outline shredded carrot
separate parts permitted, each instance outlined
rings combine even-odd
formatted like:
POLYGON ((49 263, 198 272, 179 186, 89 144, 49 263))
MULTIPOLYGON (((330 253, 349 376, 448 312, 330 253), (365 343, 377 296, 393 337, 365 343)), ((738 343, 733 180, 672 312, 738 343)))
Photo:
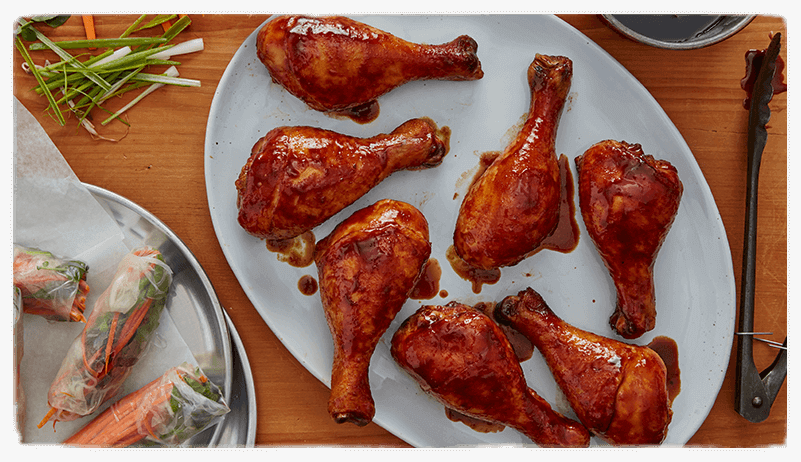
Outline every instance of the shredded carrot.
POLYGON ((108 372, 110 359, 113 345, 115 332, 119 318, 119 313, 114 313, 109 331, 109 334, 106 349, 106 355, 104 367, 104 371, 108 372))
POLYGON ((78 287, 78 291, 75 298, 71 312, 71 317, 76 321, 82 322, 86 323, 86 319, 83 313, 84 313, 86 306, 86 300, 90 290, 90 288, 84 279, 79 281, 78 287))
POLYGON ((37 428, 42 428, 47 422, 55 413, 58 410, 52 406, 39 424, 37 424, 37 428))
POLYGON ((162 383, 160 378, 124 397, 96 417, 76 433, 63 442, 68 445, 121 447, 128 446, 137 442, 149 435, 158 438, 149 422, 151 417, 159 412, 162 405, 170 399, 172 390, 175 385, 171 382, 162 383), (144 414, 144 422, 139 422, 144 414))
POLYGON ((133 336, 140 326, 151 306, 154 299, 147 298, 142 304, 126 321, 121 330, 119 340, 117 346, 113 352, 114 355, 118 354, 127 344, 128 342, 133 336))
MULTIPOLYGON (((93 17, 92 15, 82 15, 83 24, 86 34, 86 38, 89 40, 93 40, 97 38, 93 17)), ((93 46, 88 49, 95 49, 93 46)))
POLYGON ((70 318, 73 320, 77 322, 81 322, 86 323, 86 319, 84 315, 78 310, 74 308, 73 308, 70 314, 70 318))

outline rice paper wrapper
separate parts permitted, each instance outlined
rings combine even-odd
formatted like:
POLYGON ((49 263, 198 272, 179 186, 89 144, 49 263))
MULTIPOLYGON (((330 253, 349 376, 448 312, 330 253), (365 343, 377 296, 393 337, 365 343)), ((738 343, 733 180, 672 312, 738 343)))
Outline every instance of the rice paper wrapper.
POLYGON ((129 447, 182 446, 196 434, 220 422, 230 410, 219 387, 208 379, 198 367, 186 362, 168 370, 160 377, 138 390, 118 400, 79 431, 64 442, 71 446, 100 447, 129 447))
POLYGON ((22 291, 23 312, 39 315, 54 321, 82 321, 88 287, 85 283, 86 263, 76 260, 72 260, 54 255, 50 252, 15 245, 13 254, 14 262, 14 286, 22 291))
POLYGON ((175 387, 173 391, 171 401, 164 418, 150 422, 150 426, 154 431, 154 436, 148 436, 149 440, 162 444, 174 446, 182 445, 192 437, 209 427, 220 422, 230 410, 220 390, 215 384, 208 382, 203 384, 206 392, 200 392, 187 378, 198 381, 203 372, 187 363, 168 371, 161 380, 172 382, 175 387))

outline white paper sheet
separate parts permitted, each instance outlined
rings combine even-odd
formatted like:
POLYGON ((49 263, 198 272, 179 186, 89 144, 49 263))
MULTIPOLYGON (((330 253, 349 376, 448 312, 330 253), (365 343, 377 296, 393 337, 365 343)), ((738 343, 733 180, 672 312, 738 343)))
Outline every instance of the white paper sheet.
MULTIPOLYGON (((14 142, 14 214, 13 241, 17 244, 49 251, 57 255, 86 262, 89 266, 87 281, 90 287, 86 312, 87 319, 96 300, 109 284, 122 257, 132 249, 124 241, 124 235, 113 219, 83 185, 33 115, 15 97, 14 104, 15 137, 14 142)), ((43 444, 59 443, 70 436, 111 403, 106 403, 95 415, 69 422, 49 423, 39 429, 37 425, 48 411, 47 393, 69 346, 82 331, 84 323, 51 322, 37 316, 25 314, 22 319, 24 335, 20 382, 25 396, 24 419, 19 440, 24 443, 43 444)), ((119 397, 134 391, 184 361, 197 364, 166 309, 158 328, 145 355, 135 367, 119 397)))

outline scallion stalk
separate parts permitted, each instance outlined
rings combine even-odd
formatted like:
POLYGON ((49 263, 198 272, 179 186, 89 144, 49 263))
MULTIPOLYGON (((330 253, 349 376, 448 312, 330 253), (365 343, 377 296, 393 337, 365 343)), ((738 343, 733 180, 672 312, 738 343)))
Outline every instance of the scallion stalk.
POLYGON ((150 56, 149 59, 170 59, 172 56, 191 53, 204 50, 203 38, 198 38, 177 44, 168 49, 164 47, 160 47, 158 52, 150 56))
MULTIPOLYGON (((101 125, 105 125, 117 118, 123 113, 132 107, 140 101, 146 96, 165 85, 165 83, 154 83, 146 89, 130 102, 111 116, 102 122, 101 125)), ((179 75, 177 68, 173 66, 165 72, 165 76, 174 78, 179 75)))
MULTIPOLYGON (((112 48, 128 46, 131 47, 145 45, 157 45, 166 43, 168 40, 162 37, 129 37, 126 38, 87 39, 51 42, 60 48, 65 50, 67 49, 102 48, 112 48)), ((38 43, 34 42, 29 47, 30 51, 45 50, 51 48, 45 43, 38 43)))
POLYGON ((66 124, 63 114, 57 104, 54 97, 48 88, 47 90, 44 80, 38 72, 38 71, 20 38, 16 36, 15 44, 23 57, 23 58, 30 68, 31 72, 39 84, 40 87, 44 88, 43 92, 48 100, 49 106, 54 112, 59 123, 62 127, 66 124))

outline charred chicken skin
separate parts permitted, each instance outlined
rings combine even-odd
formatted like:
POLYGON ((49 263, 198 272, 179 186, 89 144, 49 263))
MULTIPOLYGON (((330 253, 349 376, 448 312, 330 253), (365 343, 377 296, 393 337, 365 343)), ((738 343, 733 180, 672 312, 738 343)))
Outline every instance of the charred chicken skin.
POLYGON ((369 25, 344 17, 279 16, 266 24, 257 35, 257 55, 267 68, 273 80, 314 110, 343 114, 361 122, 369 121, 378 116, 377 98, 397 87, 411 81, 428 79, 451 80, 477 80, 484 76, 477 53, 477 44, 473 39, 463 35, 448 43, 437 45, 428 45, 412 43, 369 25))
POLYGON ((431 253, 428 224, 421 212, 407 203, 386 199, 356 212, 336 227, 333 232, 317 243, 314 256, 318 271, 321 300, 333 341, 334 350, 328 411, 337 423, 350 422, 360 426, 365 425, 374 418, 375 408, 368 377, 370 361, 379 340, 402 307, 418 279, 431 253))
POLYGON ((256 143, 235 184, 237 191, 238 223, 249 233, 259 238, 276 241, 292 238, 314 228, 357 200, 395 171, 406 169, 422 169, 439 165, 448 151, 449 133, 447 127, 440 129, 429 118, 408 120, 389 134, 383 134, 368 138, 357 138, 313 127, 279 127, 269 132, 256 143))
POLYGON ((659 251, 678 211, 683 188, 676 169, 670 163, 645 154, 640 145, 608 140, 595 144, 575 160, 578 173, 578 193, 581 212, 586 228, 613 280, 617 295, 616 309, 610 320, 612 327, 624 338, 633 339, 654 328, 656 320, 656 306, 654 280, 654 265, 659 251))
POLYGON ((421 388, 432 395, 446 407, 472 418, 506 426, 518 430, 540 446, 554 447, 569 446, 587 447, 589 443, 589 432, 582 425, 558 413, 527 384, 521 366, 509 341, 499 326, 485 314, 475 308, 454 302, 442 306, 424 306, 403 322, 392 338, 391 353, 396 362, 420 384, 421 388))
POLYGON ((529 288, 516 295, 507 297, 495 307, 495 317, 500 323, 508 325, 526 336, 543 355, 557 383, 564 393, 582 424, 595 434, 611 444, 620 445, 658 445, 665 439, 672 416, 671 404, 666 384, 668 370, 659 355, 648 347, 632 345, 585 331, 568 324, 554 314, 537 292, 529 288))
POLYGON ((572 75, 572 61, 564 57, 538 55, 529 67, 527 76, 531 94, 529 113, 522 129, 511 144, 497 157, 470 188, 461 205, 454 233, 454 246, 459 256, 470 265, 482 269, 489 269, 516 264, 538 248, 544 239, 554 232, 559 220, 559 206, 561 193, 559 164, 555 151, 555 142, 558 123, 571 85, 572 75))

